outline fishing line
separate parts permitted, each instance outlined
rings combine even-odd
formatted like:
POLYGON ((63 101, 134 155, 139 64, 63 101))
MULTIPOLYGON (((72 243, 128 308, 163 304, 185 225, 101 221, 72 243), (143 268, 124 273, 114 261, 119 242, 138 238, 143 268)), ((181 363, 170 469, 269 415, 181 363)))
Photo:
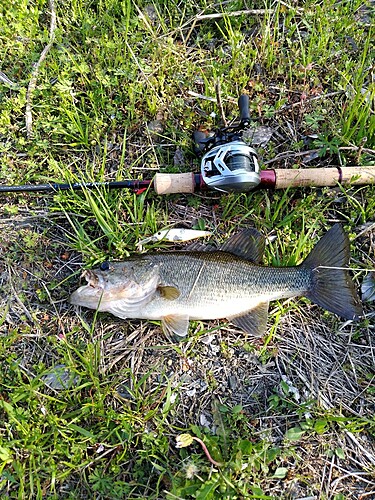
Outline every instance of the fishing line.
POLYGON ((318 266, 313 270, 318 269, 327 269, 352 271, 361 272, 375 272, 375 268, 364 269, 347 267, 342 267, 324 266, 318 266))

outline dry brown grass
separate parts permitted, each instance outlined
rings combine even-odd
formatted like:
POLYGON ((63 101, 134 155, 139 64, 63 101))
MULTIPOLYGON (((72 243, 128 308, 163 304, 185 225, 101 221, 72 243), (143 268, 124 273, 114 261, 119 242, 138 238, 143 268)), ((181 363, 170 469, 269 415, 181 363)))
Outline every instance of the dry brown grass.
MULTIPOLYGON (((374 413, 374 350, 375 330, 374 313, 368 310, 368 321, 359 334, 350 322, 343 323, 304 301, 284 314, 268 339, 254 339, 225 322, 196 323, 187 341, 177 344, 164 337, 159 326, 137 321, 123 321, 108 315, 98 315, 91 339, 84 333, 76 310, 67 303, 69 291, 76 286, 81 262, 80 256, 70 250, 67 235, 69 231, 61 214, 51 215, 40 209, 33 217, 26 213, 0 220, 3 237, 1 244, 0 276, 2 321, 0 335, 5 336, 18 331, 10 350, 15 354, 21 370, 32 379, 36 365, 53 366, 60 361, 50 337, 61 338, 71 332, 98 347, 98 369, 103 377, 113 377, 116 382, 113 397, 109 404, 121 411, 124 388, 131 388, 134 380, 128 376, 130 370, 136 379, 150 372, 145 391, 150 394, 168 380, 178 397, 173 413, 173 425, 184 429, 194 423, 214 431, 220 425, 215 412, 216 405, 242 405, 242 413, 254 436, 266 439, 278 446, 285 444, 285 431, 304 420, 321 418, 328 422, 323 434, 307 432, 295 443, 293 457, 285 457, 284 465, 289 469, 287 478, 281 482, 269 481, 264 490, 278 498, 333 498, 340 493, 346 498, 361 499, 372 498, 375 493, 375 482, 372 474, 375 464, 374 438, 369 432, 374 413), (279 405, 273 408, 271 401, 276 394, 280 399, 279 405), (337 449, 342 450, 342 455, 334 454, 337 449), (51 290, 52 281, 57 285, 51 290)), ((213 217, 208 207, 190 208, 185 205, 174 204, 171 208, 171 219, 175 222, 189 222, 200 215, 213 217)), ((93 312, 81 311, 81 315, 88 324, 93 323, 93 312)), ((367 244, 373 249, 374 230, 365 234, 367 244)), ((270 328, 280 307, 276 306, 270 319, 270 328)))

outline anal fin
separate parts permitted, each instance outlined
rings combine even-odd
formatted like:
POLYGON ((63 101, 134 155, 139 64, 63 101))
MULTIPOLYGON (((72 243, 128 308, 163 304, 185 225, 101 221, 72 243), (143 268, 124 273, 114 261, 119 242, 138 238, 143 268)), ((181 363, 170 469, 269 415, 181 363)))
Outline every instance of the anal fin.
POLYGON ((268 312, 269 306, 269 302, 265 302, 260 304, 255 308, 248 312, 242 315, 228 318, 231 322, 245 331, 245 332, 257 337, 263 336, 265 334, 267 327, 268 312))

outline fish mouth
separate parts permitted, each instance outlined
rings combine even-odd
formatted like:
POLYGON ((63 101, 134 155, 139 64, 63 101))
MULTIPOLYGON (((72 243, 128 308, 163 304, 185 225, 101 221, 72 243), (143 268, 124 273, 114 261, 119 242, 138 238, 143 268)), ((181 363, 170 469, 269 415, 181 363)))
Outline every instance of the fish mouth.
POLYGON ((87 285, 85 286, 95 287, 95 288, 99 286, 99 282, 100 282, 99 278, 97 274, 91 270, 87 269, 89 270, 84 270, 81 276, 81 278, 85 278, 87 282, 87 285))
POLYGON ((124 300, 130 303, 148 300, 151 294, 155 291, 157 283, 156 282, 157 276, 152 279, 150 283, 145 287, 132 279, 124 280, 121 286, 115 285, 108 285, 105 280, 100 274, 88 269, 83 271, 81 278, 85 278, 87 284, 78 288, 70 297, 69 302, 73 305, 82 306, 100 310, 106 310, 108 305, 113 301, 124 300))
POLYGON ((139 272, 134 272, 133 266, 119 268, 117 273, 103 273, 98 270, 87 269, 83 271, 81 277, 85 279, 87 284, 80 287, 71 294, 69 301, 72 305, 82 306, 100 311, 107 311, 111 312, 112 309, 126 310, 144 306, 152 299, 158 287, 160 278, 158 268, 154 265, 146 262, 139 272))
POLYGON ((97 307, 103 294, 104 290, 102 285, 101 285, 99 276, 91 270, 84 270, 80 278, 85 278, 87 284, 80 287, 74 292, 71 295, 69 301, 72 305, 76 305, 90 307, 91 306, 97 307))

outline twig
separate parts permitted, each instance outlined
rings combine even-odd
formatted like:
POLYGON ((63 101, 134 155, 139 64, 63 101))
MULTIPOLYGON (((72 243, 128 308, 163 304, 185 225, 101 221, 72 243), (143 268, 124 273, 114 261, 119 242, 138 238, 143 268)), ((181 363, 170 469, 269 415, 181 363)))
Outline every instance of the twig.
POLYGON ((117 449, 117 446, 110 448, 105 451, 90 462, 82 467, 82 470, 84 470, 91 466, 95 463, 103 458, 110 453, 117 449))
POLYGON ((231 17, 235 17, 243 15, 258 15, 271 14, 275 11, 272 9, 247 9, 239 11, 225 12, 210 14, 199 14, 195 16, 196 20, 200 21, 204 20, 217 19, 221 18, 225 16, 231 17))
POLYGON ((367 137, 363 137, 358 148, 358 150, 355 157, 356 162, 359 163, 361 158, 363 149, 365 144, 367 141, 367 137))
POLYGON ((195 436, 192 439, 198 442, 202 447, 202 448, 208 459, 212 464, 218 467, 222 467, 223 465, 223 464, 216 461, 212 458, 209 452, 207 447, 203 441, 199 438, 195 436))
POLYGON ((363 152, 375 155, 375 150, 373 149, 365 148, 362 146, 343 146, 338 148, 339 151, 358 151, 360 148, 362 153, 363 152))
MULTIPOLYGON (((197 23, 200 21, 215 19, 219 19, 225 17, 235 17, 243 15, 262 15, 273 14, 275 11, 275 9, 246 9, 238 11, 214 13, 212 14, 204 14, 206 9, 203 9, 200 13, 196 15, 189 19, 175 30, 163 36, 170 36, 177 31, 181 33, 183 29, 184 29, 190 26, 188 33, 184 40, 185 44, 186 44, 192 33, 197 23)), ((279 3, 283 5, 289 9, 294 9, 298 14, 303 14, 304 9, 298 7, 294 7, 283 1, 279 0, 279 3)))
POLYGON ((370 491, 365 493, 362 493, 359 498, 359 500, 361 500, 371 495, 375 495, 375 490, 370 491))
POLYGON ((356 472, 352 472, 344 471, 348 473, 334 480, 331 487, 335 488, 337 484, 343 480, 351 477, 355 477, 357 479, 367 483, 368 484, 372 485, 375 483, 372 481, 367 480, 362 476, 366 475, 370 475, 372 473, 368 472, 362 472, 360 471, 356 472))
MULTIPOLYGON (((297 152, 287 151, 279 154, 275 157, 262 163, 266 165, 282 160, 286 159, 317 154, 321 151, 321 147, 317 149, 314 149, 305 151, 297 152)), ((353 146, 341 146, 337 147, 338 151, 356 151, 361 150, 361 153, 366 152, 364 153, 375 154, 375 150, 370 149, 361 147, 353 146)), ((360 167, 366 167, 358 165, 360 167)))
POLYGON ((227 127, 228 126, 224 111, 222 102, 221 97, 220 81, 219 78, 218 78, 215 84, 215 88, 217 104, 220 111, 222 121, 224 125, 224 127, 227 127))
POLYGON ((187 94, 193 97, 213 102, 216 102, 216 99, 211 97, 206 96, 202 94, 197 93, 193 91, 188 91, 187 94))
POLYGON ((263 162, 263 164, 270 164, 281 160, 298 157, 310 155, 315 154, 319 154, 320 149, 312 149, 314 150, 310 150, 299 152, 297 152, 287 151, 279 154, 275 157, 269 160, 263 162))
POLYGON ((55 5, 55 0, 49 0, 49 5, 51 14, 51 18, 49 36, 49 43, 45 47, 42 52, 37 62, 34 66, 31 77, 28 87, 26 97, 26 107, 25 116, 27 137, 30 138, 32 135, 32 95, 36 87, 36 85, 39 69, 41 65, 46 57, 53 44, 55 35, 54 34, 57 25, 55 5))
POLYGON ((330 488, 331 484, 333 467, 334 467, 335 463, 335 456, 333 453, 331 460, 328 479, 326 486, 326 495, 329 496, 330 488))
MULTIPOLYGON (((315 389, 312 385, 302 373, 297 369, 296 371, 297 375, 308 388, 313 395, 318 399, 320 404, 324 410, 332 410, 333 406, 327 397, 315 389)), ((371 453, 366 450, 356 438, 353 433, 344 428, 344 432, 349 439, 356 445, 367 458, 370 461, 371 465, 375 465, 375 456, 371 453)))
MULTIPOLYGON (((183 29, 190 26, 187 36, 184 39, 185 44, 186 44, 192 33, 197 23, 200 21, 223 18, 224 16, 230 17, 234 17, 242 15, 257 15, 272 14, 274 11, 274 9, 247 9, 245 10, 229 12, 225 12, 210 14, 205 14, 203 9, 200 13, 191 18, 178 28, 178 31, 182 32, 183 29)), ((177 29, 167 34, 169 36, 177 31, 177 29)))
POLYGON ((35 325, 35 321, 30 313, 26 307, 17 294, 12 281, 12 272, 10 266, 8 266, 8 271, 9 281, 13 295, 16 301, 23 311, 29 321, 35 325))
POLYGON ((316 100, 327 98, 337 95, 343 94, 343 91, 336 91, 329 93, 325 94, 323 93, 316 96, 310 97, 304 101, 300 101, 287 105, 282 106, 277 110, 276 110, 275 114, 278 114, 288 110, 316 100))
POLYGON ((125 44, 131 56, 139 70, 143 77, 145 79, 147 83, 152 89, 156 97, 158 93, 156 89, 152 83, 151 82, 149 76, 145 73, 140 64, 137 58, 128 41, 125 41, 125 44))
POLYGON ((369 222, 364 229, 353 238, 355 239, 359 238, 375 229, 375 223, 373 223, 369 222))
POLYGON ((368 459, 373 467, 374 465, 375 467, 375 455, 374 455, 365 449, 362 445, 357 439, 352 432, 349 431, 345 429, 344 430, 347 435, 368 459))
POLYGON ((292 6, 288 3, 281 0, 279 0, 279 3, 283 5, 289 9, 295 9, 296 12, 300 14, 302 14, 304 13, 304 9, 299 7, 292 6))
POLYGON ((0 82, 15 90, 19 88, 19 85, 10 80, 4 72, 0 71, 0 82))

